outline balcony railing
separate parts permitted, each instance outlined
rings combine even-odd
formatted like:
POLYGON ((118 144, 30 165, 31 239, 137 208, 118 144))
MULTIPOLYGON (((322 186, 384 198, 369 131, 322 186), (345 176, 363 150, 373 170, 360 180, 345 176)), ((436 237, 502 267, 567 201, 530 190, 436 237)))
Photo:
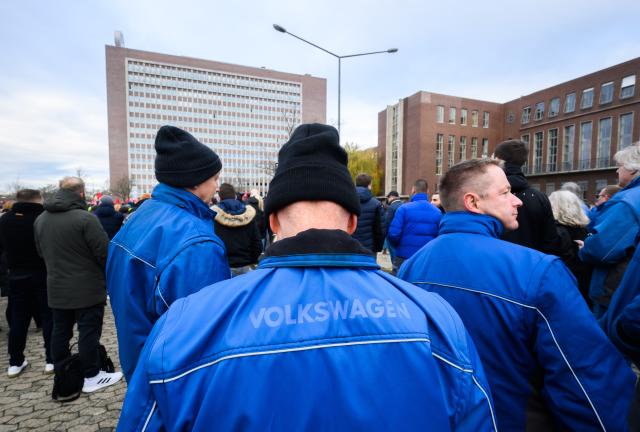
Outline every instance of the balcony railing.
POLYGON ((600 157, 602 158, 582 159, 575 159, 571 161, 563 161, 561 162, 541 164, 537 166, 526 165, 522 167, 525 174, 540 174, 559 173, 579 170, 577 171, 597 169, 615 168, 616 164, 610 157, 600 157))

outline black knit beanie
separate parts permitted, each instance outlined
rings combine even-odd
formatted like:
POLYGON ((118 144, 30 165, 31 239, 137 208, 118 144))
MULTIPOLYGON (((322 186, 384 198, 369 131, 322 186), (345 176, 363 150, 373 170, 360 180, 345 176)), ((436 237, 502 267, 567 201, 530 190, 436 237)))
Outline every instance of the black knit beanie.
POLYGON ((339 144, 339 136, 337 130, 331 126, 320 124, 303 124, 296 128, 289 140, 280 150, 278 156, 278 166, 274 177, 270 183, 268 193, 265 200, 265 216, 274 213, 290 204, 300 201, 331 201, 340 205, 352 214, 360 215, 360 204, 353 181, 347 168, 348 158, 347 153, 339 144))
POLYGON ((155 175, 158 181, 178 188, 193 187, 203 182, 218 173, 222 169, 222 164, 217 154, 186 131, 173 126, 162 126, 157 133, 155 141, 156 156, 155 161, 155 175))

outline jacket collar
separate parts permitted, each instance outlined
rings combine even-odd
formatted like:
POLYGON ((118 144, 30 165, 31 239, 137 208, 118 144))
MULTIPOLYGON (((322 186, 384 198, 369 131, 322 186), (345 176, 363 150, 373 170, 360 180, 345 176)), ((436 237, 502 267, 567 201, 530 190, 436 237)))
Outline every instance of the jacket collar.
POLYGON ((42 204, 38 203, 26 202, 16 202, 12 207, 11 211, 15 213, 39 213, 43 212, 44 208, 42 204))
POLYGON ((528 183, 522 171, 522 166, 510 163, 505 163, 504 170, 513 192, 521 191, 529 187, 528 183))
POLYGON ((260 268, 284 267, 356 267, 374 269, 379 269, 374 256, 357 241, 345 232, 340 230, 310 229, 292 237, 278 241, 269 247, 259 265, 260 268))
POLYGON ((159 183, 154 189, 152 193, 152 198, 182 208, 188 212, 202 219, 213 219, 216 213, 209 209, 205 203, 199 198, 190 192, 183 189, 173 187, 163 183, 159 183))
POLYGON ((631 189, 640 185, 640 176, 632 180, 623 190, 626 190, 631 189))
POLYGON ((411 202, 420 201, 428 201, 428 194, 426 193, 415 193, 411 198, 411 202))
POLYGON ((493 216, 472 213, 465 211, 447 212, 442 218, 439 227, 439 231, 438 235, 453 233, 465 233, 478 234, 495 238, 499 238, 503 232, 504 228, 501 222, 493 216))

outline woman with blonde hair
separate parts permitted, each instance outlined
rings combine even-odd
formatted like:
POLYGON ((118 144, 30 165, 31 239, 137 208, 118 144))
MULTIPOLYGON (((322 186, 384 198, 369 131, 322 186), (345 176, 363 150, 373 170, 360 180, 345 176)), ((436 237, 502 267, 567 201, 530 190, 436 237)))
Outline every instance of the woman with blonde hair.
POLYGON ((588 233, 587 226, 589 223, 589 219, 582 208, 582 202, 574 193, 567 190, 560 190, 552 193, 549 197, 554 218, 556 222, 556 229, 560 238, 560 256, 576 278, 578 283, 578 287, 583 297, 590 307, 591 303, 588 294, 592 268, 588 265, 582 262, 578 257, 578 252, 583 243, 588 233))

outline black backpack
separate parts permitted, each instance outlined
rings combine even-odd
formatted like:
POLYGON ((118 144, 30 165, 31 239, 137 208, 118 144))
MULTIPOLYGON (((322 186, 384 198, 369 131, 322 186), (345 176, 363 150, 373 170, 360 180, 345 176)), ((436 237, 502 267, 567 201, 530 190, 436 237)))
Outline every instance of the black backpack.
MULTIPOLYGON (((62 402, 69 402, 75 400, 81 395, 84 382, 84 371, 78 354, 76 353, 61 361, 55 364, 55 369, 54 384, 52 392, 52 399, 62 402)), ((106 349, 103 345, 99 345, 98 350, 100 369, 106 372, 111 373, 115 371, 114 365, 111 359, 107 354, 106 349)))

